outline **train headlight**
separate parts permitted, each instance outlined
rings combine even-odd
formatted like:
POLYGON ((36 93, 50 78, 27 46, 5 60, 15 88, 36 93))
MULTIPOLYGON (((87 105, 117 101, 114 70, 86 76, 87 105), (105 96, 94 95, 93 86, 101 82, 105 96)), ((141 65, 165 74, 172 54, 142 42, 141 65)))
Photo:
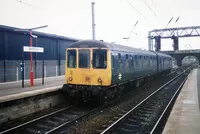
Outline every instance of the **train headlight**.
POLYGON ((74 79, 71 77, 69 77, 69 81, 72 81, 74 79))
POLYGON ((100 78, 98 78, 98 82, 101 83, 102 83, 102 79, 100 78))

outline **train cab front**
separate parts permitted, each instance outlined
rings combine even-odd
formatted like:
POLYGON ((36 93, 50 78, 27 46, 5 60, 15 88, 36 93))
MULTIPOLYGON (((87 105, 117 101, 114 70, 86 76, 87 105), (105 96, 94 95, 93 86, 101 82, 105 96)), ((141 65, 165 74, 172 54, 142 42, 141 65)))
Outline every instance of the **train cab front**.
POLYGON ((105 88, 111 85, 111 59, 110 52, 108 49, 104 48, 68 48, 66 51, 66 58, 65 79, 65 83, 63 87, 63 88, 68 94, 69 95, 73 97, 78 95, 79 97, 82 96, 90 96, 96 94, 98 94, 102 88, 105 88))

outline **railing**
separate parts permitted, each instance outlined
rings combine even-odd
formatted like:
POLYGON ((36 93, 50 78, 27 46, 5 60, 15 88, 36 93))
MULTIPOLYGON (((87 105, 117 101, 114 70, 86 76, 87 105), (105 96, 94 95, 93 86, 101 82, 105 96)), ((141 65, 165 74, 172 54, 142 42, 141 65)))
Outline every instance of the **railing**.
MULTIPOLYGON (((44 73, 44 78, 48 77, 64 75, 65 70, 64 72, 65 66, 64 62, 65 61, 61 62, 60 66, 58 65, 56 60, 54 60, 44 61, 44 65, 43 66, 43 61, 36 60, 38 61, 33 61, 33 64, 34 78, 42 78, 42 74, 44 73), (44 66, 44 71, 43 69, 44 66)), ((17 81, 22 80, 22 67, 19 65, 22 64, 22 61, 16 61, 12 60, 14 61, 5 61, 5 64, 4 61, 0 61, 0 82, 4 82, 17 81)), ((30 62, 28 61, 24 61, 24 79, 29 79, 30 75, 30 62)))

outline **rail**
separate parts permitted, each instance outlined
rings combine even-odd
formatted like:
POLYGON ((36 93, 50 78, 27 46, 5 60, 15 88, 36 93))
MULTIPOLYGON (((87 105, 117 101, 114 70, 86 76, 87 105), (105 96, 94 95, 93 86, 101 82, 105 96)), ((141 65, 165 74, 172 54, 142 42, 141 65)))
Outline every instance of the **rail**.
MULTIPOLYGON (((118 125, 122 122, 132 113, 133 113, 134 110, 140 106, 150 98, 154 96, 156 93, 160 91, 166 87, 171 83, 172 83, 178 78, 184 74, 186 74, 184 73, 191 69, 191 67, 186 68, 188 69, 183 70, 183 72, 174 78, 169 81, 158 89, 152 93, 147 97, 143 100, 130 110, 121 117, 116 121, 113 123, 103 131, 102 130, 101 134, 105 134, 111 132, 112 132, 112 129, 113 131, 116 127, 118 125)), ((181 85, 180 87, 179 85, 179 91, 180 89, 181 85)), ((183 84, 182 82, 181 86, 183 84)), ((158 124, 157 122, 156 124, 158 124)))
POLYGON ((19 129, 30 124, 40 120, 51 116, 59 113, 69 109, 75 106, 73 105, 71 106, 69 106, 65 108, 60 109, 49 114, 47 114, 38 118, 32 120, 21 124, 14 127, 10 128, 6 130, 1 131, 0 134, 10 133, 10 132, 14 130, 19 129))

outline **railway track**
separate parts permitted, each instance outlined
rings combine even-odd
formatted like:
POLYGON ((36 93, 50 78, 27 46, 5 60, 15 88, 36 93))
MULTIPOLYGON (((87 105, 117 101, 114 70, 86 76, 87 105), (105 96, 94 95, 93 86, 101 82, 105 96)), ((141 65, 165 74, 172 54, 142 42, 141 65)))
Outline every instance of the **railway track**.
POLYGON ((77 107, 73 105, 59 110, 54 112, 40 117, 27 122, 14 127, 10 128, 6 130, 1 131, 0 134, 6 134, 10 133, 21 134, 25 133, 34 134, 46 134, 54 132, 55 130, 64 125, 70 124, 71 123, 82 117, 88 113, 92 109, 82 108, 77 108, 77 107))
POLYGON ((166 113, 166 112, 170 107, 177 95, 185 81, 189 73, 188 72, 190 68, 184 70, 181 74, 172 79, 164 85, 151 94, 142 101, 135 106, 131 108, 131 104, 130 107, 120 111, 122 111, 123 112, 111 120, 110 121, 111 125, 107 125, 107 128, 98 132, 102 134, 112 133, 117 134, 129 134, 136 133, 140 134, 147 133, 158 133, 158 128, 161 127, 162 122, 161 121, 166 113))
POLYGON ((75 106, 76 105, 71 106, 58 110, 54 112, 40 117, 24 123, 14 127, 1 131, 0 130, 0 134, 12 134, 10 133, 17 134, 53 134, 57 133, 59 134, 64 133, 68 133, 74 130, 77 124, 83 120, 87 119, 90 115, 101 113, 101 109, 102 109, 107 106, 106 104, 98 107, 90 107, 92 106, 86 107, 87 106, 83 107, 75 106))
POLYGON ((0 132, 0 134, 8 134, 13 133, 17 134, 28 133, 46 134, 53 133, 66 133, 70 132, 74 130, 77 124, 77 123, 82 121, 82 119, 87 119, 87 117, 88 117, 93 114, 93 115, 101 111, 104 106, 105 108, 105 105, 95 108, 82 108, 74 106, 70 106, 59 110, 55 112, 48 114, 38 118, 19 125, 0 132))

